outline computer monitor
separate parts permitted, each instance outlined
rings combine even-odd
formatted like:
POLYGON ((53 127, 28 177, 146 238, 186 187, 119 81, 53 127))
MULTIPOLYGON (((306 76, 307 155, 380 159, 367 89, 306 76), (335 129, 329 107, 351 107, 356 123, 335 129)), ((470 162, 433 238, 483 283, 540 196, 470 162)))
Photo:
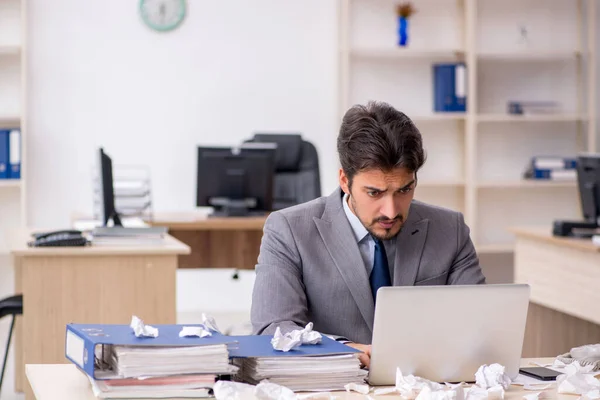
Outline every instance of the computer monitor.
POLYGON ((207 206, 214 208, 213 216, 237 216, 262 215, 272 210, 273 200, 273 185, 275 165, 275 152, 276 146, 272 144, 245 144, 240 147, 198 147, 197 170, 197 190, 196 203, 198 207, 207 206))
POLYGON ((584 153, 577 156, 577 179, 580 202, 583 219, 579 221, 566 221, 562 220, 554 221, 553 232, 554 236, 572 236, 589 238, 598 233, 600 226, 600 153, 584 153))
POLYGON ((100 197, 102 201, 101 212, 101 221, 104 226, 108 226, 109 221, 112 220, 114 226, 123 226, 115 207, 113 182, 112 161, 110 157, 104 152, 103 148, 100 148, 98 153, 99 157, 100 183, 100 197))
POLYGON ((586 222, 594 223, 598 225, 600 217, 600 153, 595 154, 583 154, 578 157, 577 167, 577 171, 579 192, 583 217, 586 222))

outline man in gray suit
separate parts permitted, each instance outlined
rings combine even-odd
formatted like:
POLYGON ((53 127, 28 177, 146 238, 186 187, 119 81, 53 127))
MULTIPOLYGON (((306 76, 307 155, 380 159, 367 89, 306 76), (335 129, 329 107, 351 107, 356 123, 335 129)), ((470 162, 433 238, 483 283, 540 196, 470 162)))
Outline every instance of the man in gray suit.
MULTIPOLYGON (((254 334, 273 334, 278 326, 284 332, 302 328, 309 322, 313 322, 315 331, 349 341, 349 345, 362 350, 361 361, 368 367, 377 289, 382 286, 472 284, 484 284, 485 280, 467 226, 461 213, 413 200, 417 179, 417 173, 426 160, 420 132, 407 116, 384 103, 371 102, 364 106, 353 106, 344 116, 337 141, 340 162, 339 179, 340 187, 330 195, 270 214, 266 221, 257 266, 251 313, 254 334)), ((398 304, 398 318, 402 318, 402 310, 411 304, 398 304)))

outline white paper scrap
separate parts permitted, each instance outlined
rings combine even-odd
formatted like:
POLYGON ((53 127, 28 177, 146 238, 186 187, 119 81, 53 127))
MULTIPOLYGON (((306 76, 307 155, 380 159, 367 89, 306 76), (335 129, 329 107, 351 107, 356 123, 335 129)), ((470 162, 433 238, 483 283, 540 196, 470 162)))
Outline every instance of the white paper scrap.
POLYGON ((141 319, 134 315, 131 321, 130 326, 133 330, 136 337, 158 337, 158 329, 149 325, 145 325, 141 319))
POLYGON ((219 333, 223 333, 218 329, 215 319, 211 316, 207 315, 204 313, 202 313, 202 323, 206 328, 207 330, 212 331, 219 333))
POLYGON ((549 397, 547 393, 548 392, 540 391, 542 392, 538 392, 529 394, 523 396, 523 399, 528 400, 538 400, 545 399, 549 397))
POLYGON ((367 395, 370 391, 370 389, 369 385, 363 384, 350 383, 344 386, 347 392, 351 392, 352 391, 367 395))
POLYGON ((478 370, 475 375, 476 379, 476 384, 482 388, 487 389, 496 386, 501 386, 505 391, 509 387, 511 383, 511 379, 505 372, 505 367, 499 364, 495 363, 490 365, 482 365, 478 370))
POLYGON ((282 333, 278 326, 271 343, 275 350, 287 352, 288 351, 303 344, 316 344, 321 342, 323 336, 318 332, 313 330, 313 325, 312 322, 307 324, 305 328, 291 331, 285 334, 282 333))
POLYGON ((201 326, 183 326, 179 334, 179 337, 198 337, 202 338, 212 336, 212 333, 201 326))

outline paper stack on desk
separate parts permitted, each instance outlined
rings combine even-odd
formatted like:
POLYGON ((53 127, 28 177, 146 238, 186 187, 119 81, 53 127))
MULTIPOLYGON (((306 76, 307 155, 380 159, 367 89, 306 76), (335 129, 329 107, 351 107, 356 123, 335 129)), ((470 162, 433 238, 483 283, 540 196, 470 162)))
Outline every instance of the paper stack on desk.
POLYGON ((324 336, 319 344, 302 345, 287 352, 276 351, 272 348, 270 336, 239 336, 234 338, 239 341, 239 348, 229 351, 235 365, 241 367, 233 379, 240 381, 255 384, 265 379, 270 382, 285 386, 294 391, 321 391, 344 390, 345 385, 351 383, 363 384, 368 373, 360 367, 358 356, 359 351, 324 336))
POLYGON ((164 243, 165 236, 167 233, 167 228, 163 227, 141 227, 137 228, 131 227, 97 227, 91 231, 93 245, 110 245, 114 246, 123 245, 158 245, 164 243))
POLYGON ((349 354, 347 355, 296 357, 262 358, 252 358, 244 359, 240 364, 240 369, 236 377, 245 382, 258 385, 264 378, 271 382, 284 386, 294 391, 322 391, 343 390, 345 385, 350 383, 363 384, 368 371, 361 370, 359 359, 355 355, 349 354))
POLYGON ((111 346, 111 352, 109 362, 111 368, 119 377, 126 378, 172 375, 198 373, 207 373, 212 374, 231 371, 229 362, 227 346, 223 343, 213 345, 176 347, 162 347, 154 348, 146 346, 111 346))
POLYGON ((184 397, 208 397, 215 382, 219 377, 224 375, 228 378, 237 372, 238 368, 230 363, 229 348, 236 343, 230 338, 201 325, 186 327, 178 325, 144 325, 142 321, 134 317, 131 325, 118 325, 68 324, 66 335, 66 357, 87 374, 97 398, 161 398, 184 397), (198 332, 197 336, 185 336, 190 332, 198 332))

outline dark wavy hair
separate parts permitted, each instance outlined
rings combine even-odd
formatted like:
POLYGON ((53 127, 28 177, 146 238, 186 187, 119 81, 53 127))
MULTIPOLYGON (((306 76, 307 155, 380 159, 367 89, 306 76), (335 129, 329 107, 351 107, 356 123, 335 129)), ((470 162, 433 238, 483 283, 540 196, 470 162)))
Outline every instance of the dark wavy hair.
POLYGON ((403 167, 415 173, 422 167, 426 159, 420 132, 408 116, 384 102, 369 101, 366 105, 354 105, 344 115, 337 140, 337 148, 341 166, 349 180, 349 186, 355 174, 362 171, 377 169, 387 172, 398 167, 403 167))

